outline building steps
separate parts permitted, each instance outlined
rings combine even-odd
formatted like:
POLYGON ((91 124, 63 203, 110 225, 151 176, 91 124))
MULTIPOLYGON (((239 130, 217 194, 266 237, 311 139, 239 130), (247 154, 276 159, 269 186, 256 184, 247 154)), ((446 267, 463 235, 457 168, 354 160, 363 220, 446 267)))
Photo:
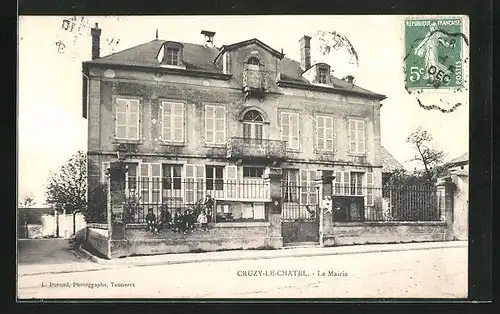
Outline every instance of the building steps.
POLYGON ((319 242, 295 242, 293 243, 284 243, 283 247, 282 249, 301 248, 309 248, 320 247, 320 246, 319 242))

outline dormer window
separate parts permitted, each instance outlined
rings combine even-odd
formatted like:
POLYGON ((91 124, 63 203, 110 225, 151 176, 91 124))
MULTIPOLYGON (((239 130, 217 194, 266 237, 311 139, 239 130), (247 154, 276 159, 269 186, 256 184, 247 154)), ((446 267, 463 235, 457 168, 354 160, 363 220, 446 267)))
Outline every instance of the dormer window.
POLYGON ((177 48, 171 47, 167 47, 166 50, 165 63, 168 65, 178 66, 179 64, 179 49, 177 48))
POLYGON ((328 69, 325 67, 318 67, 318 83, 323 84, 327 84, 328 73, 328 69))
POLYGON ((159 52, 157 57, 159 62, 160 62, 161 66, 165 67, 186 68, 183 64, 182 58, 183 50, 183 44, 176 42, 165 42, 162 46, 159 52))

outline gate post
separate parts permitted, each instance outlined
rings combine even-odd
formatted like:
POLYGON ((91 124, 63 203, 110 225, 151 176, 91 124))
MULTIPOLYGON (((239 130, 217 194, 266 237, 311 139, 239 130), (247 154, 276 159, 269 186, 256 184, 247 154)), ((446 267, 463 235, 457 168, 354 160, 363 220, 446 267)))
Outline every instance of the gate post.
POLYGON ((281 221, 282 203, 282 186, 281 188, 282 180, 282 172, 281 168, 271 168, 264 180, 267 183, 269 190, 271 202, 266 204, 267 208, 268 217, 270 224, 269 231, 269 235, 268 246, 275 248, 279 248, 283 247, 283 242, 281 221))
POLYGON ((441 221, 445 221, 445 226, 444 241, 450 241, 454 240, 453 225, 453 192, 455 185, 450 177, 446 177, 438 180, 436 184, 437 195, 438 199, 438 210, 440 210, 441 221))

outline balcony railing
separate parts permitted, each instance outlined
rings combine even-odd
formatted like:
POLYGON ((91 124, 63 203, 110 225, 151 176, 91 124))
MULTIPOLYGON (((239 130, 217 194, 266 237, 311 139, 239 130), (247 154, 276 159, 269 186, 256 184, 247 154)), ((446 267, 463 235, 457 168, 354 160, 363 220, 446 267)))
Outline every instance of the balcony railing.
POLYGON ((227 158, 258 158, 276 160, 282 160, 286 158, 286 142, 281 140, 258 139, 252 138, 247 138, 233 137, 227 141, 227 158))

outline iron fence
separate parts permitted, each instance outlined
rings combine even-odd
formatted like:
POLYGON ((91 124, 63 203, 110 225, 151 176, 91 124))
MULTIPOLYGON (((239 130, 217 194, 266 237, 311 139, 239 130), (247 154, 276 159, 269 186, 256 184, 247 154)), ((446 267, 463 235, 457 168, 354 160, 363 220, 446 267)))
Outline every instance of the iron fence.
MULTIPOLYGON (((345 184, 340 186, 335 184, 331 190, 331 208, 334 220, 339 221, 439 221, 441 217, 440 205, 435 187, 422 185, 418 186, 398 186, 370 187, 358 185, 345 184)), ((308 220, 315 219, 317 208, 323 206, 323 200, 320 194, 325 195, 325 191, 314 185, 303 186, 287 183, 282 185, 282 200, 283 204, 282 215, 282 220, 308 220)))
MULTIPOLYGON (((245 178, 241 180, 231 180, 219 178, 183 179, 175 178, 130 178, 118 184, 112 184, 112 203, 123 202, 123 215, 128 223, 142 223, 146 221, 146 216, 150 210, 159 218, 163 210, 173 216, 177 213, 183 213, 189 208, 196 215, 205 210, 213 222, 248 220, 267 220, 263 203, 270 202, 270 183, 260 178, 245 178), (208 197, 214 201, 206 202, 208 197)), ((396 186, 370 187, 345 184, 341 186, 334 185, 326 194, 331 195, 331 209, 334 215, 334 220, 343 221, 436 221, 441 220, 440 199, 434 186, 396 186)), ((306 185, 299 185, 292 182, 283 182, 281 187, 282 191, 282 220, 316 220, 319 206, 323 206, 323 197, 325 190, 313 183, 306 185)))
MULTIPOLYGON (((240 181, 215 178, 211 179, 186 179, 174 178, 140 179, 127 179, 112 190, 112 203, 124 203, 124 219, 129 223, 146 223, 146 216, 150 210, 157 218, 163 211, 173 217, 177 213, 182 214, 189 208, 197 216, 201 211, 205 211, 209 216, 209 220, 214 222, 246 220, 254 218, 246 213, 241 213, 242 209, 234 208, 228 204, 239 202, 248 203, 260 203, 269 201, 269 183, 261 179, 253 178, 240 181), (212 200, 207 202, 207 198, 212 200)), ((256 217, 261 220, 265 218, 260 213, 256 217)))

